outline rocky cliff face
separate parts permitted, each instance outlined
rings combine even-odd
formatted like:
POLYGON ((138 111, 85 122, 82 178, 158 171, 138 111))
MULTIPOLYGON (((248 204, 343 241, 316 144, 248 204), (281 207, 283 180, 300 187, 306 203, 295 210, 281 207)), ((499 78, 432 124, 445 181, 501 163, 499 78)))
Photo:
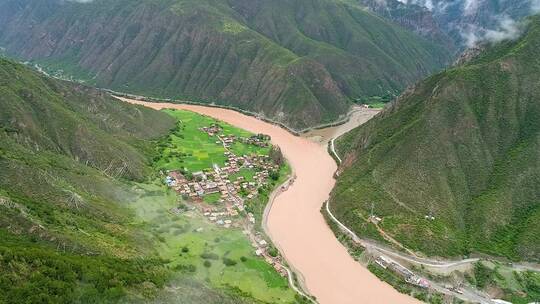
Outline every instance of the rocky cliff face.
POLYGON ((447 47, 450 51, 454 52, 458 50, 455 41, 448 36, 434 16, 432 11, 425 6, 413 3, 406 3, 395 0, 359 0, 360 4, 366 7, 373 12, 391 21, 424 37, 447 47))
POLYGON ((114 1, 96 0, 89 3, 55 0, 0 0, 0 44, 8 54, 57 70, 99 86, 137 94, 176 98, 234 106, 257 112, 298 129, 334 120, 347 111, 353 98, 398 92, 407 85, 443 66, 449 61, 449 52, 431 42, 406 31, 355 6, 332 0, 256 1, 241 0, 197 1, 140 1, 128 0, 114 1))

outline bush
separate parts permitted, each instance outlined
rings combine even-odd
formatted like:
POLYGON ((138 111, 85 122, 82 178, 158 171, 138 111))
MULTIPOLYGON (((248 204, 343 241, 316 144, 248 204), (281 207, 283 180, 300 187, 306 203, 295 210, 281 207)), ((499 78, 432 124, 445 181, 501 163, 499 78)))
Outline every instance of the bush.
POLYGON ((273 247, 268 250, 268 254, 273 257, 277 257, 278 255, 278 250, 275 248, 273 247))
POLYGON ((237 262, 236 261, 226 257, 224 257, 223 260, 223 264, 227 266, 233 266, 237 264, 237 262))
POLYGON ((270 178, 275 181, 277 181, 278 180, 280 176, 279 171, 271 171, 269 174, 270 178))
POLYGON ((213 253, 204 253, 200 255, 200 257, 206 260, 218 260, 219 258, 219 256, 217 254, 213 253))
POLYGON ((174 270, 179 271, 185 273, 192 273, 196 272, 196 266, 191 264, 183 265, 185 264, 178 264, 174 269, 174 270))
POLYGON ((203 264, 205 266, 203 267, 210 268, 212 264, 209 260, 205 260, 203 264))
POLYGON ((493 281, 494 271, 485 266, 480 262, 476 262, 474 266, 474 273, 476 284, 477 287, 481 289, 485 288, 488 285, 493 281))
POLYGON ((244 256, 243 256, 239 259, 243 262, 246 262, 247 260, 248 259, 244 256))
POLYGON ((0 292, 0 303, 18 302, 25 298, 27 303, 75 303, 86 302, 101 303, 118 302, 126 293, 126 289, 138 286, 145 282, 149 282, 158 288, 162 288, 170 273, 163 267, 164 261, 159 259, 132 260, 126 259, 120 259, 106 255, 96 256, 88 256, 69 253, 60 253, 48 247, 11 235, 0 229, 0 292))
POLYGON ((188 253, 189 252, 189 248, 187 246, 183 246, 185 247, 182 247, 181 251, 183 252, 181 253, 188 253))

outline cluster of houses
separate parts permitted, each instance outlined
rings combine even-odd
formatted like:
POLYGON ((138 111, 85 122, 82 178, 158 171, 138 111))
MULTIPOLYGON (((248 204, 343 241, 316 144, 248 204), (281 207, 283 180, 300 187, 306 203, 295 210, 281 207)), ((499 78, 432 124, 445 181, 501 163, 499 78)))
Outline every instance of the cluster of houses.
POLYGON ((283 277, 287 276, 287 271, 283 264, 282 258, 278 255, 273 257, 269 252, 270 246, 260 233, 250 234, 248 230, 244 230, 244 234, 249 235, 252 245, 255 249, 255 254, 260 257, 264 258, 267 263, 273 266, 274 269, 283 277))
POLYGON ((375 263, 384 269, 388 269, 404 278, 407 283, 423 288, 429 288, 430 286, 429 282, 425 279, 415 274, 411 271, 390 258, 383 256, 379 256, 375 259, 375 263))
POLYGON ((220 203, 228 202, 237 205, 242 209, 244 200, 241 193, 248 199, 254 198, 257 194, 258 187, 268 184, 269 170, 277 170, 274 165, 268 163, 268 158, 254 156, 252 157, 247 156, 239 157, 230 152, 224 152, 228 159, 224 167, 220 167, 215 163, 212 170, 194 172, 190 180, 179 171, 169 171, 165 181, 167 185, 185 198, 195 201, 202 200, 205 195, 220 193, 220 203), (248 181, 242 176, 235 177, 233 182, 231 174, 239 173, 242 168, 256 169, 261 171, 254 172, 253 181, 248 181), (237 163, 241 160, 243 164, 242 167, 237 163), (265 159, 267 162, 259 162, 260 159, 265 159))
POLYGON ((260 147, 269 147, 270 136, 263 134, 259 134, 248 137, 237 137, 231 134, 227 135, 221 134, 223 130, 219 125, 214 123, 207 127, 203 127, 199 129, 212 137, 217 136, 219 140, 215 143, 221 143, 227 148, 229 147, 237 140, 243 143, 260 147))
POLYGON ((252 136, 248 138, 243 138, 245 137, 240 138, 240 141, 244 143, 261 147, 268 147, 269 145, 270 136, 263 134, 258 134, 252 136))
POLYGON ((233 220, 238 217, 239 213, 235 208, 229 206, 224 209, 216 208, 203 208, 203 215, 209 219, 210 221, 215 223, 215 224, 224 228, 228 228, 232 227, 239 228, 241 224, 237 221, 233 220))
POLYGON ((215 144, 223 144, 224 148, 229 148, 234 142, 236 140, 236 136, 234 135, 227 135, 221 134, 223 130, 219 125, 214 123, 215 124, 212 124, 208 127, 203 127, 199 128, 199 130, 206 133, 210 136, 213 137, 213 136, 217 136, 219 140, 215 142, 217 143, 215 144))
POLYGON ((222 128, 217 124, 213 123, 208 127, 204 127, 200 128, 200 130, 206 133, 210 136, 214 136, 221 133, 222 132, 222 128))

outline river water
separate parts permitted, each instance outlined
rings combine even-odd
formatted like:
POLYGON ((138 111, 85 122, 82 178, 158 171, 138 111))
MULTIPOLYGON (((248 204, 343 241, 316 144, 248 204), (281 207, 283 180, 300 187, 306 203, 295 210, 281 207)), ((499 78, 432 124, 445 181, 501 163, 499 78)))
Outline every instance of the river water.
POLYGON ((122 100, 147 106, 156 109, 170 108, 188 110, 210 116, 251 132, 271 135, 273 144, 279 145, 297 177, 293 185, 286 191, 276 197, 267 217, 267 232, 293 269, 299 274, 303 285, 308 292, 316 297, 320 304, 350 304, 389 303, 396 304, 419 303, 412 298, 399 293, 389 285, 381 281, 351 257, 329 228, 320 211, 323 204, 328 198, 335 183, 333 175, 337 168, 336 164, 327 152, 326 143, 329 136, 325 130, 306 135, 311 139, 295 136, 280 127, 234 111, 220 108, 182 104, 146 102, 121 98, 122 100))

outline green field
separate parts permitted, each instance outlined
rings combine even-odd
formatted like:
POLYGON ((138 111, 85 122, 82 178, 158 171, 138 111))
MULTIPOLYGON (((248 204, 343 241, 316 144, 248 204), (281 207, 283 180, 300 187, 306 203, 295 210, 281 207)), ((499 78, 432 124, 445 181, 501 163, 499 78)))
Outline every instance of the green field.
POLYGON ((221 195, 219 194, 221 193, 214 193, 210 194, 206 194, 204 197, 204 201, 211 204, 216 203, 219 201, 221 195))
POLYGON ((250 182, 254 180, 255 171, 243 168, 237 173, 231 174, 230 177, 231 181, 233 181, 240 177, 244 177, 245 181, 250 182))
POLYGON ((137 213, 139 221, 136 225, 147 225, 152 234, 162 241, 158 250, 163 258, 170 261, 169 266, 184 273, 201 282, 209 284, 213 287, 236 291, 245 296, 251 297, 259 301, 274 303, 290 303, 295 302, 295 293, 288 286, 287 279, 282 277, 268 264, 263 260, 255 256, 254 251, 246 237, 240 230, 232 229, 222 229, 189 211, 179 215, 173 214, 167 211, 178 205, 176 194, 161 186, 138 184, 133 188, 141 194, 131 205, 137 213), (236 264, 232 266, 225 266, 224 259, 228 259, 236 264), (211 264, 205 266, 205 260, 211 264))
MULTIPOLYGON (((214 123, 218 123, 223 129, 223 134, 228 135, 232 134, 238 137, 249 137, 253 134, 207 116, 200 115, 190 111, 174 110, 166 110, 164 111, 178 119, 177 127, 169 137, 163 142, 159 144, 159 158, 155 163, 158 169, 170 170, 184 168, 188 171, 194 172, 210 168, 214 163, 222 167, 227 159, 224 154, 225 150, 222 144, 216 136, 212 137, 198 129, 202 127, 207 127, 214 123)), ((243 144, 239 142, 235 142, 230 148, 236 155, 263 154, 268 155, 270 148, 263 148, 256 146, 243 144)))

